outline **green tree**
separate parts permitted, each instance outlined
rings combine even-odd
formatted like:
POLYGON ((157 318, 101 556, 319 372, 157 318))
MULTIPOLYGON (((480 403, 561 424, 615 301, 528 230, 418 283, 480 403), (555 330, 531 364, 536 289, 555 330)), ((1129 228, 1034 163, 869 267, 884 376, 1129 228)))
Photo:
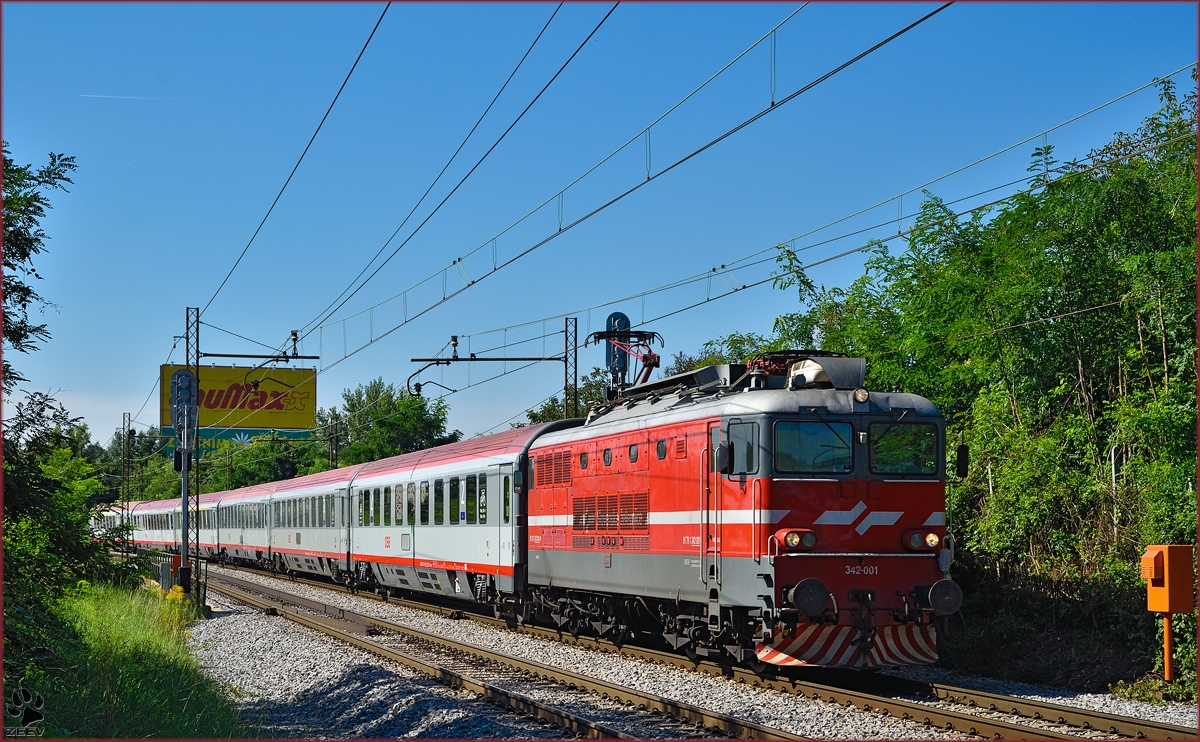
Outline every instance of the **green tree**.
MULTIPOLYGON (((41 279, 33 263, 34 257, 46 250, 45 241, 49 239, 41 227, 41 222, 51 205, 47 193, 56 189, 66 191, 65 184, 74 184, 69 175, 77 169, 74 156, 50 153, 47 164, 35 169, 32 164, 16 165, 11 155, 7 141, 3 145, 3 214, 4 218, 3 283, 3 339, 5 348, 24 353, 32 352, 51 337, 46 324, 37 322, 30 317, 30 310, 42 311, 53 306, 34 289, 32 281, 41 279)), ((11 393, 18 382, 27 380, 11 366, 8 353, 3 354, 3 388, 6 395, 11 393)))
MULTIPOLYGON (((580 414, 586 417, 590 409, 604 402, 604 390, 609 381, 609 375, 606 369, 595 366, 589 374, 580 377, 579 398, 580 414)), ((510 428, 519 428, 528 425, 560 420, 565 418, 563 403, 559 397, 552 396, 535 409, 526 411, 527 422, 511 423, 510 428)))
POLYGON ((344 441, 339 458, 340 465, 350 465, 398 455, 457 441, 461 438, 461 431, 446 432, 448 405, 443 401, 412 396, 380 377, 343 392, 343 404, 340 411, 344 441))

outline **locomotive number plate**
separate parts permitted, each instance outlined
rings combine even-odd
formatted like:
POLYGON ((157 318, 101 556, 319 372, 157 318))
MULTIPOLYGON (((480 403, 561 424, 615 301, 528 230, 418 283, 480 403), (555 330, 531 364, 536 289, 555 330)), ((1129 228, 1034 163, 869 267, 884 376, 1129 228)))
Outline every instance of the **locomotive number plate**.
POLYGON ((850 575, 877 575, 879 572, 879 567, 876 565, 847 565, 845 568, 845 574, 850 575))

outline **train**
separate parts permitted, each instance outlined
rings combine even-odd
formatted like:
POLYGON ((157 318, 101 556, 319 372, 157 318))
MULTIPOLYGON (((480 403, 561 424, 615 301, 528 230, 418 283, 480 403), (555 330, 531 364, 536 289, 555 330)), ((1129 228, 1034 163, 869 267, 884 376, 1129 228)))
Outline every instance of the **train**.
MULTIPOLYGON (((939 634, 961 607, 964 593, 950 575, 955 546, 944 508, 947 470, 945 419, 932 402, 914 394, 866 390, 864 359, 810 351, 787 351, 763 355, 744 364, 713 365, 638 385, 592 408, 586 417, 532 425, 322 473, 199 496, 198 551, 202 558, 253 564, 278 572, 320 575, 347 586, 409 597, 432 596, 471 603, 517 622, 535 622, 622 642, 649 640, 685 654, 757 667, 805 665, 864 669, 935 663, 939 634)), ((180 499, 132 503, 96 514, 96 528, 130 520, 138 549, 180 551, 180 499)))

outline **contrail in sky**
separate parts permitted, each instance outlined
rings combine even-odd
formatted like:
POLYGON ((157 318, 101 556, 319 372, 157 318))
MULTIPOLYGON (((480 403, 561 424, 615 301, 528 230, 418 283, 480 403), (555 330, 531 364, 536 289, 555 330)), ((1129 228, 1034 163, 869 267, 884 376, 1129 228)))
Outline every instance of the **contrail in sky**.
POLYGON ((135 96, 106 95, 80 94, 80 97, 94 98, 113 99, 147 100, 184 100, 177 98, 157 97, 135 96))

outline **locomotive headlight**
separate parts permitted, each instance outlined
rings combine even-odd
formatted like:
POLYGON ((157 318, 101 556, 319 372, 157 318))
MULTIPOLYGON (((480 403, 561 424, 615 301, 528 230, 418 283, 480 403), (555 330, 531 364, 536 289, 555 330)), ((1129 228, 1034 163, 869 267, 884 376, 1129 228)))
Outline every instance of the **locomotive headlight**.
MULTIPOLYGON (((802 541, 801 534, 795 531, 791 531, 786 534, 784 539, 785 545, 789 548, 796 548, 800 546, 802 541)), ((815 535, 814 537, 814 543, 815 541, 815 535)))
POLYGON ((817 542, 817 538, 814 532, 809 531, 801 534, 801 544, 806 548, 813 548, 817 542))
POLYGON ((918 549, 921 548, 923 542, 921 534, 915 532, 909 535, 909 546, 914 549, 918 549))
POLYGON ((930 533, 925 536, 924 541, 925 545, 929 548, 936 548, 940 542, 939 536, 935 533, 930 533))
POLYGON ((857 402, 862 403, 866 403, 869 398, 869 392, 864 388, 859 388, 854 391, 854 398, 857 402))

